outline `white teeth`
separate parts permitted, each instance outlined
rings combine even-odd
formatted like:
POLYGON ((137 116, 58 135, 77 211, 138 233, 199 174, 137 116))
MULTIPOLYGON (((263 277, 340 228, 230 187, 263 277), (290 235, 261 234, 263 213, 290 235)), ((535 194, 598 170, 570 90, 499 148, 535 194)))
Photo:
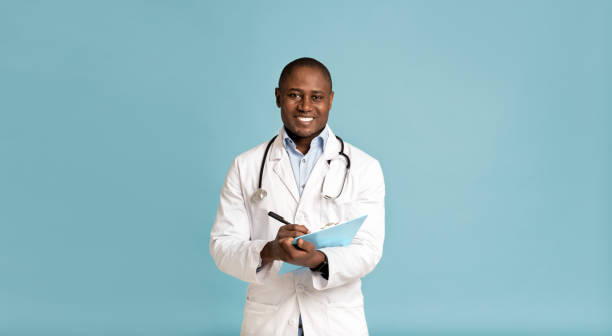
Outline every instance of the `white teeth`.
POLYGON ((305 118, 307 117, 298 117, 298 121, 299 120, 303 122, 308 122, 313 120, 313 118, 311 117, 305 118))

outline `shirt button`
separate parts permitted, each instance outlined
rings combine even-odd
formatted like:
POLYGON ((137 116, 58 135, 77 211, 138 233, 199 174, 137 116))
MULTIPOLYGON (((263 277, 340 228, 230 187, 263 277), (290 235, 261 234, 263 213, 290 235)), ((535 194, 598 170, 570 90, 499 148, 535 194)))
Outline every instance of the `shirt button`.
POLYGON ((304 184, 300 187, 305 188, 305 184, 304 184))
POLYGON ((305 163, 306 161, 305 157, 303 160, 302 158, 302 162, 305 163))

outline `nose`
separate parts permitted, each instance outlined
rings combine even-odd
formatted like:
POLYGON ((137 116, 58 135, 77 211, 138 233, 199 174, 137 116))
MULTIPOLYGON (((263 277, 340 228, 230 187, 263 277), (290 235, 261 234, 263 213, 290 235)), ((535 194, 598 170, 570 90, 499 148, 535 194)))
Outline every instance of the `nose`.
POLYGON ((311 111, 312 107, 312 102, 310 98, 306 95, 305 95, 298 106, 299 111, 307 112, 311 111))

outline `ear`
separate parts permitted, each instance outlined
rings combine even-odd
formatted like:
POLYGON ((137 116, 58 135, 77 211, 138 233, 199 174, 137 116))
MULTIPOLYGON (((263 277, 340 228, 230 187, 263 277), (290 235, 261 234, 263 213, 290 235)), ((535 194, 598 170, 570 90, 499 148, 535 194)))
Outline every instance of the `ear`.
POLYGON ((334 96, 334 91, 331 91, 330 95, 329 96, 329 109, 331 109, 334 96))
POLYGON ((280 90, 279 88, 275 88, 276 105, 280 108, 281 107, 280 100, 280 90))

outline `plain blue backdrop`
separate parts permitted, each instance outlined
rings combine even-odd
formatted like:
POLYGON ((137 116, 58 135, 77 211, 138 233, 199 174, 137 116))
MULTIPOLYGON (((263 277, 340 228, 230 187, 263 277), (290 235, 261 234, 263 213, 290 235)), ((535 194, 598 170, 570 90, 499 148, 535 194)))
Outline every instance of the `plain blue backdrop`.
POLYGON ((224 176, 234 156, 272 137, 282 124, 272 94, 283 65, 296 58, 311 55, 331 69, 336 93, 329 124, 343 138, 380 160, 387 180, 387 233, 383 260, 363 282, 367 314, 371 335, 611 335, 612 326, 612 1, 383 1, 379 2, 191 1, 1 1, 0 10, 0 335, 235 335, 239 333, 246 284, 218 271, 208 253, 208 241, 224 176))

